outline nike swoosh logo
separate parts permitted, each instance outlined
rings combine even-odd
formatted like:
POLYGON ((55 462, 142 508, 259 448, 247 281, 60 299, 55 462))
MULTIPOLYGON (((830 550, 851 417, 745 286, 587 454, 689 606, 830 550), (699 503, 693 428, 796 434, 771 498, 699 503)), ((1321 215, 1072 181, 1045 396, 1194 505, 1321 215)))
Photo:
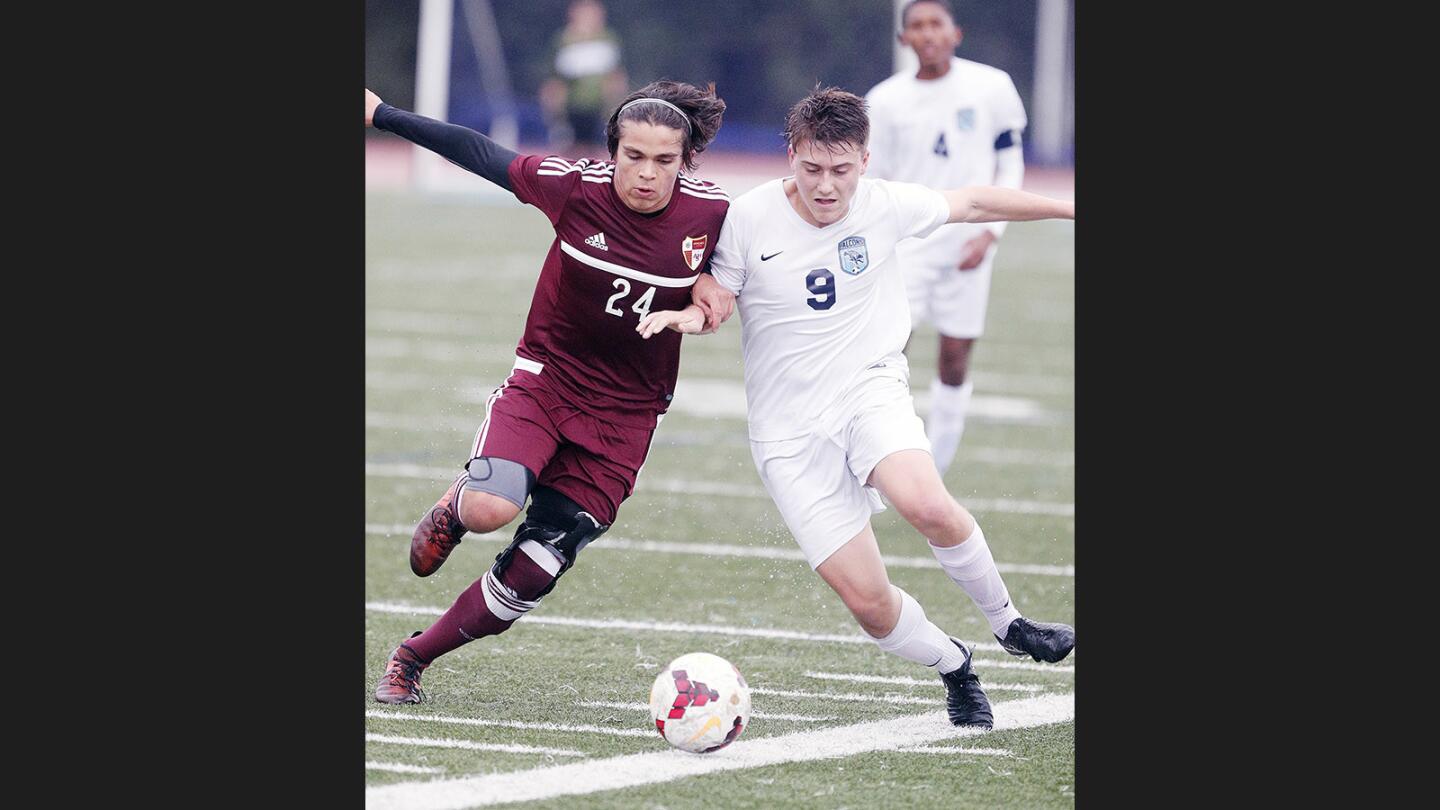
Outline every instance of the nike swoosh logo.
POLYGON ((767 256, 762 254, 761 261, 767 261, 783 252, 783 250, 778 252, 771 254, 767 256))
POLYGON ((692 737, 687 740, 687 744, 692 743, 711 730, 721 727, 722 723, 719 717, 711 715, 705 723, 692 737))

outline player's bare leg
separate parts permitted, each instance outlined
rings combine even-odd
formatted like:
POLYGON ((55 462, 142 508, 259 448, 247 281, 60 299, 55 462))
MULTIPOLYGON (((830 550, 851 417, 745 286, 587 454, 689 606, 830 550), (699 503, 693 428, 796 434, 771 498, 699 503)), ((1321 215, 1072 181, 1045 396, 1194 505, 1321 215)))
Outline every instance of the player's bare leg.
POLYGON ((931 440, 934 463, 942 477, 955 457, 963 433, 973 385, 968 378, 968 368, 975 339, 950 337, 942 334, 939 338, 939 355, 938 374, 931 388, 930 408, 926 424, 927 437, 931 440))
POLYGON ((898 589, 891 584, 880 554, 872 527, 868 523, 858 534, 826 559, 816 570, 823 580, 835 591, 866 633, 875 638, 884 637, 894 630, 900 614, 901 600, 898 589))
POLYGON ((983 532, 971 514, 945 490, 929 453, 911 448, 893 453, 881 460, 870 476, 869 483, 879 489, 902 516, 928 540, 932 552, 951 579, 960 585, 985 615, 993 634, 1010 653, 1017 655, 1029 655, 1038 661, 1059 661, 1069 654, 1075 643, 1073 628, 1063 624, 1037 623, 1024 618, 1012 603, 1007 588, 997 569, 983 532))
POLYGON ((858 534, 826 559, 815 571, 835 590, 862 628, 882 649, 935 670, 947 687, 947 708, 952 724, 992 728, 993 716, 989 702, 971 666, 971 652, 927 619, 923 609, 909 594, 889 582, 873 531, 868 522, 858 534))

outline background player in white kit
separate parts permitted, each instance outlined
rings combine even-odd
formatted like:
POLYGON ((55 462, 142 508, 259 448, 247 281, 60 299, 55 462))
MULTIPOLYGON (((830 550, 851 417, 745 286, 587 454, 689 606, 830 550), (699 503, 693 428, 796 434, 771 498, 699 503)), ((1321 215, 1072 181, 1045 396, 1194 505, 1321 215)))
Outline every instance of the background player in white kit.
MULTIPOLYGON (((981 184, 1020 189, 1024 169, 1020 135, 1028 120, 1010 75, 1001 70, 953 55, 963 36, 945 0, 913 0, 904 7, 899 42, 913 49, 919 60, 918 70, 896 74, 875 86, 867 95, 872 127, 870 177, 920 183, 939 190, 981 184)), ((927 429, 935 462, 942 476, 957 453, 973 388, 968 372, 973 344, 983 333, 994 258, 1005 222, 981 224, 961 223, 944 225, 925 238, 902 241, 896 252, 904 274, 913 322, 930 321, 940 334, 938 373, 932 385, 927 429)))
MULTIPOLYGON (((786 134, 793 176, 768 182, 733 200, 711 262, 715 281, 739 298, 751 451, 762 481, 810 563, 882 649, 936 670, 946 685, 948 714, 953 724, 991 727, 994 716, 970 664, 971 651, 930 622, 915 599, 890 583, 869 520, 882 509, 881 492, 926 539, 941 566, 985 614, 992 631, 1010 653, 1052 662, 1065 658, 1075 644, 1071 626, 1030 622, 1013 606, 978 523, 943 487, 910 394, 904 347, 911 327, 903 280, 896 266, 895 245, 907 237, 928 234, 943 223, 1074 217, 1074 204, 1009 189, 975 186, 941 193, 916 184, 860 179, 866 168, 868 124, 863 98, 831 87, 802 99, 787 115, 786 134)), ((709 313, 694 304, 684 310, 656 311, 641 319, 637 331, 647 338, 667 327, 690 334, 701 330, 709 313)))

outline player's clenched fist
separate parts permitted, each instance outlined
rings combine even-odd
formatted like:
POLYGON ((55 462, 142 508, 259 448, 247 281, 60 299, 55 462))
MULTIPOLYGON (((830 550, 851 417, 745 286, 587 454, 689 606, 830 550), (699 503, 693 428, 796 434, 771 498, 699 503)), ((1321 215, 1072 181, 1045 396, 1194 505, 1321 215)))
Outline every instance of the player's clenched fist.
POLYGON ((382 100, 375 94, 367 88, 365 91, 365 127, 373 127, 373 117, 375 112, 382 100))

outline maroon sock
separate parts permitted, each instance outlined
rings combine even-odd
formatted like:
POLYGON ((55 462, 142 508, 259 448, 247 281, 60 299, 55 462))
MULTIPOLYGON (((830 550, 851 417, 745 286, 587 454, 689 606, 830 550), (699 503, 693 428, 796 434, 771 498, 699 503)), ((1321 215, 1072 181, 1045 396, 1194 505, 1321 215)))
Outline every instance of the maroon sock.
MULTIPOLYGON (((502 633, 517 620, 501 620, 488 608, 484 594, 483 576, 465 590, 446 613, 422 634, 406 642, 414 652, 428 662, 473 640, 502 633)), ((501 580, 523 600, 533 601, 538 593, 551 583, 553 577, 522 552, 516 551, 501 580)))

